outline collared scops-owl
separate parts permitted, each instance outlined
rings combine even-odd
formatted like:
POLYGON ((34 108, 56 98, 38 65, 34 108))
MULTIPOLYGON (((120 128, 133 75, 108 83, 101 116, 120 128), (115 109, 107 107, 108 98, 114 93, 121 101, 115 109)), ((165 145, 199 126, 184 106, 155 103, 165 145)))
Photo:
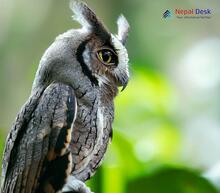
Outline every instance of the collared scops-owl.
POLYGON ((79 29, 72 29, 58 36, 52 44, 45 52, 40 61, 33 85, 30 97, 24 105, 18 115, 7 138, 3 157, 1 189, 2 193, 42 193, 75 192, 90 193, 89 188, 83 183, 92 176, 100 165, 109 143, 112 137, 112 125, 114 117, 114 97, 117 95, 119 87, 125 88, 129 79, 128 60, 128 56, 125 44, 128 35, 129 25, 125 17, 121 15, 117 20, 118 28, 117 36, 110 33, 92 10, 84 3, 80 1, 72 0, 70 3, 70 7, 74 13, 74 19, 78 21, 83 27, 79 29))

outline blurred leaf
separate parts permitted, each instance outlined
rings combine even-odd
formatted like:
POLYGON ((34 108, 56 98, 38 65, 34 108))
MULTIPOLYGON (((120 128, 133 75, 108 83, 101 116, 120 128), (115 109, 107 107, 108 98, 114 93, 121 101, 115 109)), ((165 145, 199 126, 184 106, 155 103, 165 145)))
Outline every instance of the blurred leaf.
POLYGON ((152 127, 153 124, 174 124, 175 122, 173 116, 175 105, 175 97, 174 92, 170 85, 167 81, 165 77, 151 70, 142 70, 140 69, 135 71, 128 86, 124 92, 120 93, 115 102, 116 109, 116 113, 114 126, 118 129, 122 130, 126 130, 126 133, 137 137, 141 136, 143 131, 152 127), (138 132, 134 132, 134 131, 138 129, 138 132))
POLYGON ((129 181, 127 185, 126 193, 141 193, 145 192, 154 193, 217 193, 217 190, 205 179, 201 177, 196 173, 192 171, 185 169, 164 168, 151 174, 151 175, 140 177, 129 181))

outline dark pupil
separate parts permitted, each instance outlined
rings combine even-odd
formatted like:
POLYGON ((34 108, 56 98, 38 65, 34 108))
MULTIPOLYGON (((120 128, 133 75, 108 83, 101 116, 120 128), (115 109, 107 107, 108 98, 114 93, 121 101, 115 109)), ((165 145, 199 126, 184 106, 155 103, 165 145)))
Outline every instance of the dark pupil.
POLYGON ((102 56, 104 62, 107 62, 112 55, 113 54, 109 51, 103 51, 102 56))

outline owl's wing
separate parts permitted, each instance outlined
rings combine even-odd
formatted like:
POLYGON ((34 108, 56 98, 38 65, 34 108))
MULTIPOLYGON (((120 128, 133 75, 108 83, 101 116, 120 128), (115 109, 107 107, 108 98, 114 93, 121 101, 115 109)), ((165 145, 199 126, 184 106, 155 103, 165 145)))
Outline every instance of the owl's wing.
POLYGON ((12 129, 8 136, 4 153, 3 162, 3 176, 4 180, 2 188, 2 193, 29 193, 54 192, 58 190, 63 186, 65 179, 72 169, 71 162, 71 154, 69 153, 68 146, 71 140, 71 129, 75 119, 77 104, 73 89, 67 85, 59 83, 53 83, 44 90, 34 93, 19 113, 12 129))

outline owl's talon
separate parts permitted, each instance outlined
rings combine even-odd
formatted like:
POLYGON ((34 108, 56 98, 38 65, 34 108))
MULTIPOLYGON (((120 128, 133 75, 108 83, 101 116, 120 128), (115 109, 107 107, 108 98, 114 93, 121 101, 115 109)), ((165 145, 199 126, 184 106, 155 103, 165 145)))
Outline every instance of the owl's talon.
POLYGON ((67 181, 63 188, 62 189, 61 193, 92 193, 89 187, 87 187, 85 183, 79 180, 72 176, 69 176, 67 179, 67 181))

